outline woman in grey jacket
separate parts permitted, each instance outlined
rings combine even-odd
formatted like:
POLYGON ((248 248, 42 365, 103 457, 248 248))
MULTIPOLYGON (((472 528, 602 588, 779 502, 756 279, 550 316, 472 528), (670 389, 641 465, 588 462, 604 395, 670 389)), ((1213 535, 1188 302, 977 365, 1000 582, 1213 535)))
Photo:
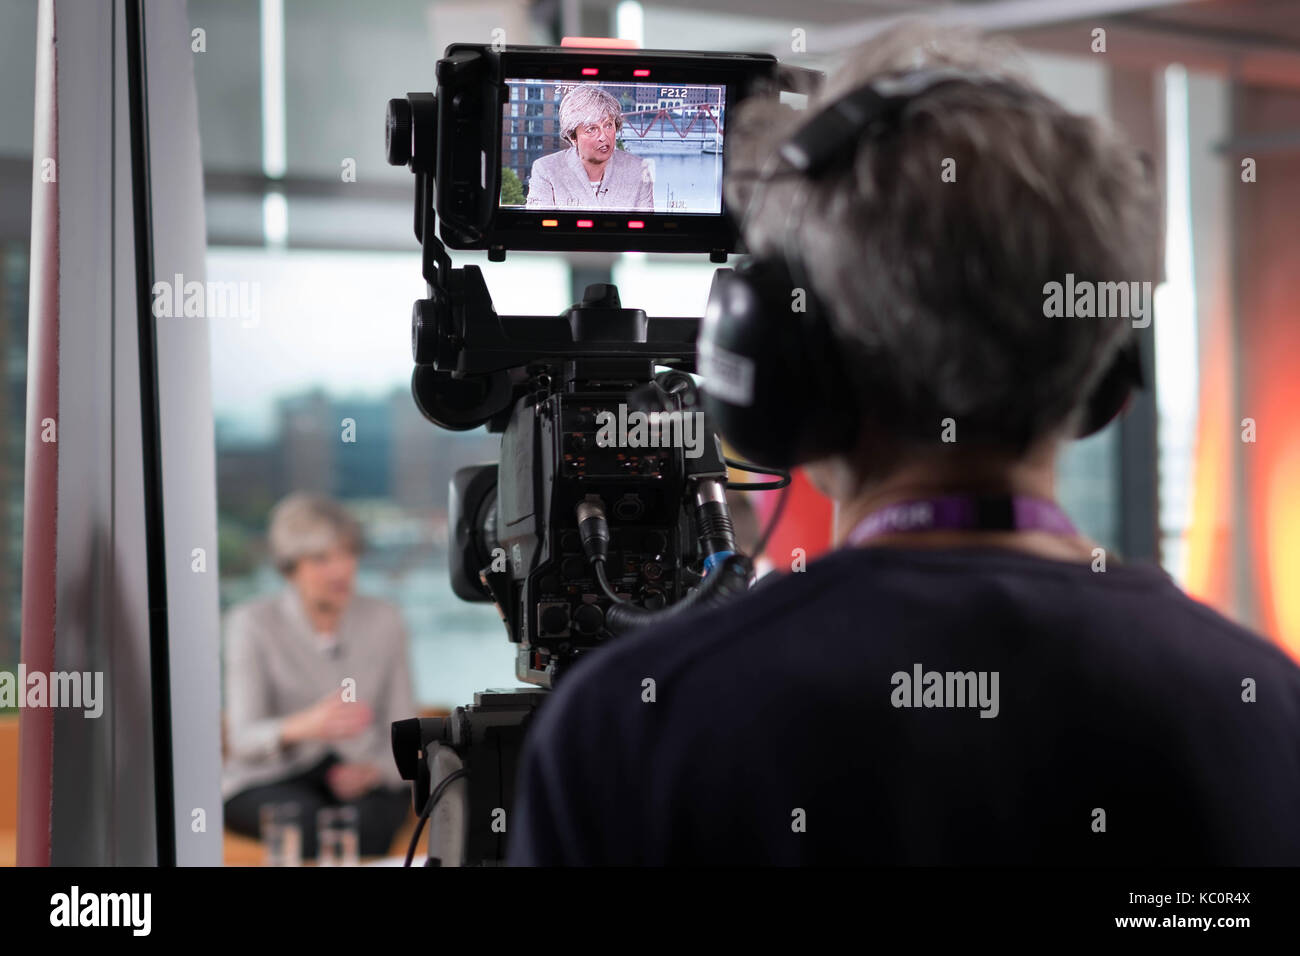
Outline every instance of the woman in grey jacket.
POLYGON ((617 147, 617 136, 623 125, 621 106, 613 96, 595 85, 585 84, 573 87, 564 97, 559 110, 561 137, 572 146, 564 150, 542 157, 533 163, 526 206, 535 208, 620 210, 654 212, 653 173, 650 164, 617 147))
POLYGON ((416 716, 408 667, 406 631, 399 610, 386 602, 353 593, 361 536, 360 525, 337 503, 317 495, 295 494, 284 499, 272 512, 269 533, 271 555, 289 583, 284 591, 231 608, 227 616, 224 649, 226 753, 222 782, 226 827, 245 835, 258 836, 260 807, 269 803, 297 803, 305 858, 317 855, 316 813, 325 806, 352 805, 358 809, 361 855, 385 854, 410 808, 410 790, 397 773, 390 750, 391 721, 416 716))

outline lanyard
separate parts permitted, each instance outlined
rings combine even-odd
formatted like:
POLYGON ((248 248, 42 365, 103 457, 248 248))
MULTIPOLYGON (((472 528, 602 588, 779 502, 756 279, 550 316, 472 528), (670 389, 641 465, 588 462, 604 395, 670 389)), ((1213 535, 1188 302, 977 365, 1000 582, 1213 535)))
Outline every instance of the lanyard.
POLYGON ((847 534, 845 543, 856 546, 883 535, 938 530, 1036 530, 1069 535, 1077 534, 1075 527, 1059 506, 1048 500, 1023 496, 947 496, 898 502, 870 513, 847 534))

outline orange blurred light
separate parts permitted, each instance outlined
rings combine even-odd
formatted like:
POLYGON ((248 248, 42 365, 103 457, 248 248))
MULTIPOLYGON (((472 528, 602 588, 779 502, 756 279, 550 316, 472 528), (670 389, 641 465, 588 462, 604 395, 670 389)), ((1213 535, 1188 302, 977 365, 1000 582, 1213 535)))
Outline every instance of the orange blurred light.
POLYGON ((1263 549, 1268 564, 1272 615, 1279 641, 1296 659, 1300 661, 1300 589, 1296 586, 1300 579, 1300 436, 1293 434, 1283 437, 1285 443, 1272 461, 1267 478, 1265 505, 1267 524, 1263 549))
POLYGON ((1227 315, 1216 315, 1210 318, 1211 326, 1200 372, 1196 442, 1192 470, 1193 487, 1190 498, 1190 519, 1185 535, 1184 587, 1188 593, 1226 613, 1230 612, 1234 596, 1232 576, 1232 504, 1234 440, 1237 430, 1232 420, 1231 346, 1227 315))

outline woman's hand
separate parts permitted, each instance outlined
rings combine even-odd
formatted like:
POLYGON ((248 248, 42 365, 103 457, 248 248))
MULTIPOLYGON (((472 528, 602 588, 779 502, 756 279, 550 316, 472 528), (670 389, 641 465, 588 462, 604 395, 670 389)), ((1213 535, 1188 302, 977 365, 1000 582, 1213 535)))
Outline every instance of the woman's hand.
POLYGON ((281 740, 286 746, 311 740, 332 741, 356 736, 370 726, 374 718, 373 710, 364 703, 343 701, 338 691, 332 691, 316 703, 286 718, 281 728, 281 740))
POLYGON ((346 763, 333 765, 327 772, 327 781, 330 788, 339 800, 347 802, 362 796, 378 785, 381 779, 381 773, 378 767, 367 763, 346 763))

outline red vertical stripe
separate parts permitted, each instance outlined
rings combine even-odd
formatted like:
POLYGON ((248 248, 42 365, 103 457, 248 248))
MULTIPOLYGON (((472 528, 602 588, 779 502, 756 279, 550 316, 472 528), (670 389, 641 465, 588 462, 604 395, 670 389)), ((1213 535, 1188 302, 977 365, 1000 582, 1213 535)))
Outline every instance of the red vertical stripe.
MULTIPOLYGON (((53 0, 42 0, 38 18, 31 259, 23 549, 21 659, 28 673, 54 671, 58 444, 42 441, 43 419, 54 419, 58 428, 59 257, 58 184, 41 181, 42 161, 47 158, 57 160, 57 81, 53 0)), ((17 859, 19 865, 50 865, 53 710, 44 708, 20 709, 17 859)))

